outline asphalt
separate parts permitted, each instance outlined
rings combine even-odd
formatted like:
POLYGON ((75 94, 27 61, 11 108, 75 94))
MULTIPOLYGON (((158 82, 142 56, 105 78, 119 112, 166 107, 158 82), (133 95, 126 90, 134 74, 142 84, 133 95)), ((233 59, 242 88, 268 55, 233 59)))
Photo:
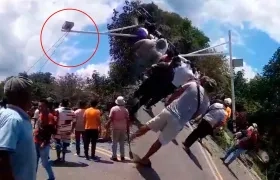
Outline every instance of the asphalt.
MULTIPOLYGON (((111 154, 111 143, 98 143, 96 154, 101 158, 101 162, 88 161, 81 157, 74 156, 75 149, 73 144, 70 149, 71 151, 67 155, 65 164, 52 166, 57 180, 90 180, 94 179, 111 180, 123 180, 127 179, 140 180, 170 180, 174 179, 179 180, 193 179, 200 180, 247 180, 258 179, 251 174, 249 170, 239 162, 235 162, 227 169, 221 162, 220 158, 223 154, 210 139, 203 142, 204 146, 199 143, 195 143, 191 148, 192 154, 188 156, 182 148, 181 143, 188 135, 191 131, 191 128, 184 128, 180 134, 176 138, 178 144, 172 143, 162 147, 151 159, 152 163, 152 168, 142 168, 129 161, 128 148, 126 145, 126 150, 127 162, 113 162, 110 160, 111 154)), ((152 132, 148 132, 147 134, 136 140, 132 143, 132 151, 141 157, 145 154, 153 142, 157 139, 158 135, 152 132)), ((137 116, 140 122, 144 123, 151 119, 151 115, 140 109, 137 116)), ((47 179, 45 171, 40 165, 37 175, 37 180, 43 180, 47 179)), ((160 102, 153 110, 154 115, 158 114, 162 110, 163 106, 160 102)), ((55 159, 55 152, 51 151, 50 159, 55 159)))

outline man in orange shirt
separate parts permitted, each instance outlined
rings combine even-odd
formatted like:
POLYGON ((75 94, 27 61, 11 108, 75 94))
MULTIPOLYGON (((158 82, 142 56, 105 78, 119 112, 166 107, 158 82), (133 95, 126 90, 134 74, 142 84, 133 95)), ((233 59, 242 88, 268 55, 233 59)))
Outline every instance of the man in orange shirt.
POLYGON ((232 101, 230 98, 226 98, 225 100, 224 98, 224 104, 226 108, 225 110, 227 114, 227 116, 225 118, 222 123, 224 127, 226 125, 231 116, 231 106, 230 108, 232 101))
POLYGON ((100 110, 96 108, 98 101, 96 100, 92 100, 90 103, 91 107, 85 110, 84 115, 85 133, 85 140, 84 144, 85 156, 88 161, 89 159, 88 151, 90 142, 91 144, 91 159, 95 160, 93 161, 98 161, 98 159, 95 155, 96 145, 98 139, 99 133, 101 129, 101 122, 100 120, 101 114, 100 110))

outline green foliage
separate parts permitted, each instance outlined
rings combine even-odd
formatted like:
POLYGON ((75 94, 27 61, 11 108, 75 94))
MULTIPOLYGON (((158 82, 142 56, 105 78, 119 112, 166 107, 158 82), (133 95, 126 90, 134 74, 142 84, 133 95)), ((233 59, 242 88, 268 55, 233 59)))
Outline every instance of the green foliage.
MULTIPOLYGON (((148 4, 140 4, 154 17, 154 21, 159 25, 159 29, 165 37, 171 40, 178 49, 180 53, 185 54, 207 47, 209 47, 209 38, 205 36, 203 32, 194 27, 189 19, 183 18, 177 14, 161 10, 158 6, 153 3, 148 4)), ((112 57, 110 72, 110 76, 113 81, 120 83, 123 85, 134 84, 137 77, 133 72, 133 53, 131 50, 132 45, 130 40, 122 37, 110 37, 110 54, 112 57)), ((229 85, 228 69, 223 57, 206 57, 204 58, 190 58, 190 60, 196 61, 202 72, 215 78, 218 82, 221 88, 221 91, 226 88, 226 94, 230 94, 229 85)), ((108 25, 108 29, 118 28, 132 25, 136 16, 135 9, 140 6, 139 2, 130 1, 130 2, 126 1, 121 14, 115 10, 112 18, 112 22, 108 25)), ((135 33, 133 29, 123 30, 123 33, 129 33, 127 34, 135 33)))
MULTIPOLYGON (((261 136, 261 140, 260 144, 261 148, 267 151, 270 157, 270 162, 268 166, 268 176, 270 180, 272 178, 275 170, 275 164, 279 163, 280 157, 280 146, 279 142, 280 132, 280 115, 279 111, 280 103, 280 88, 280 48, 278 48, 268 63, 263 69, 262 75, 258 75, 253 79, 248 82, 244 77, 244 72, 237 72, 235 75, 235 90, 237 101, 244 104, 246 108, 249 113, 248 120, 251 122, 256 122, 259 127, 259 132, 261 136)), ((276 170, 279 174, 280 169, 276 170)))

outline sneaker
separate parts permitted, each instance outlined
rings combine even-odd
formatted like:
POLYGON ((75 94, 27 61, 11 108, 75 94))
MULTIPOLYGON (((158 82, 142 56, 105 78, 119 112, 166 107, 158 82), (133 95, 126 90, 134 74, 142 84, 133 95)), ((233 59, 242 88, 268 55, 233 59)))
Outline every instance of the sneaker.
POLYGON ((117 161, 119 160, 115 157, 114 157, 109 158, 113 161, 117 161))
POLYGON ((87 160, 90 160, 89 156, 85 155, 85 159, 87 160))
POLYGON ((57 159, 52 162, 57 163, 61 162, 61 158, 59 158, 57 159))
POLYGON ((80 156, 80 153, 76 153, 73 155, 77 156, 80 156))
POLYGON ((92 156, 91 159, 96 162, 99 162, 100 160, 100 158, 96 156, 92 156))

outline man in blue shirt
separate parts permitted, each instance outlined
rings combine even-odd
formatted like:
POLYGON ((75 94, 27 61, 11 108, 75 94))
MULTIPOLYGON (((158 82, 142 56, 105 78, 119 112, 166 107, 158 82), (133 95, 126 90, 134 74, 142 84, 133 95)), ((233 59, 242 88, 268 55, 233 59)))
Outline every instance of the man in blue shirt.
POLYGON ((30 96, 32 81, 24 77, 11 77, 5 84, 4 89, 4 93, 7 100, 7 106, 0 109, 0 179, 7 180, 36 180, 36 154, 35 147, 33 139, 32 127, 31 122, 27 113, 26 112, 31 106, 30 96))

